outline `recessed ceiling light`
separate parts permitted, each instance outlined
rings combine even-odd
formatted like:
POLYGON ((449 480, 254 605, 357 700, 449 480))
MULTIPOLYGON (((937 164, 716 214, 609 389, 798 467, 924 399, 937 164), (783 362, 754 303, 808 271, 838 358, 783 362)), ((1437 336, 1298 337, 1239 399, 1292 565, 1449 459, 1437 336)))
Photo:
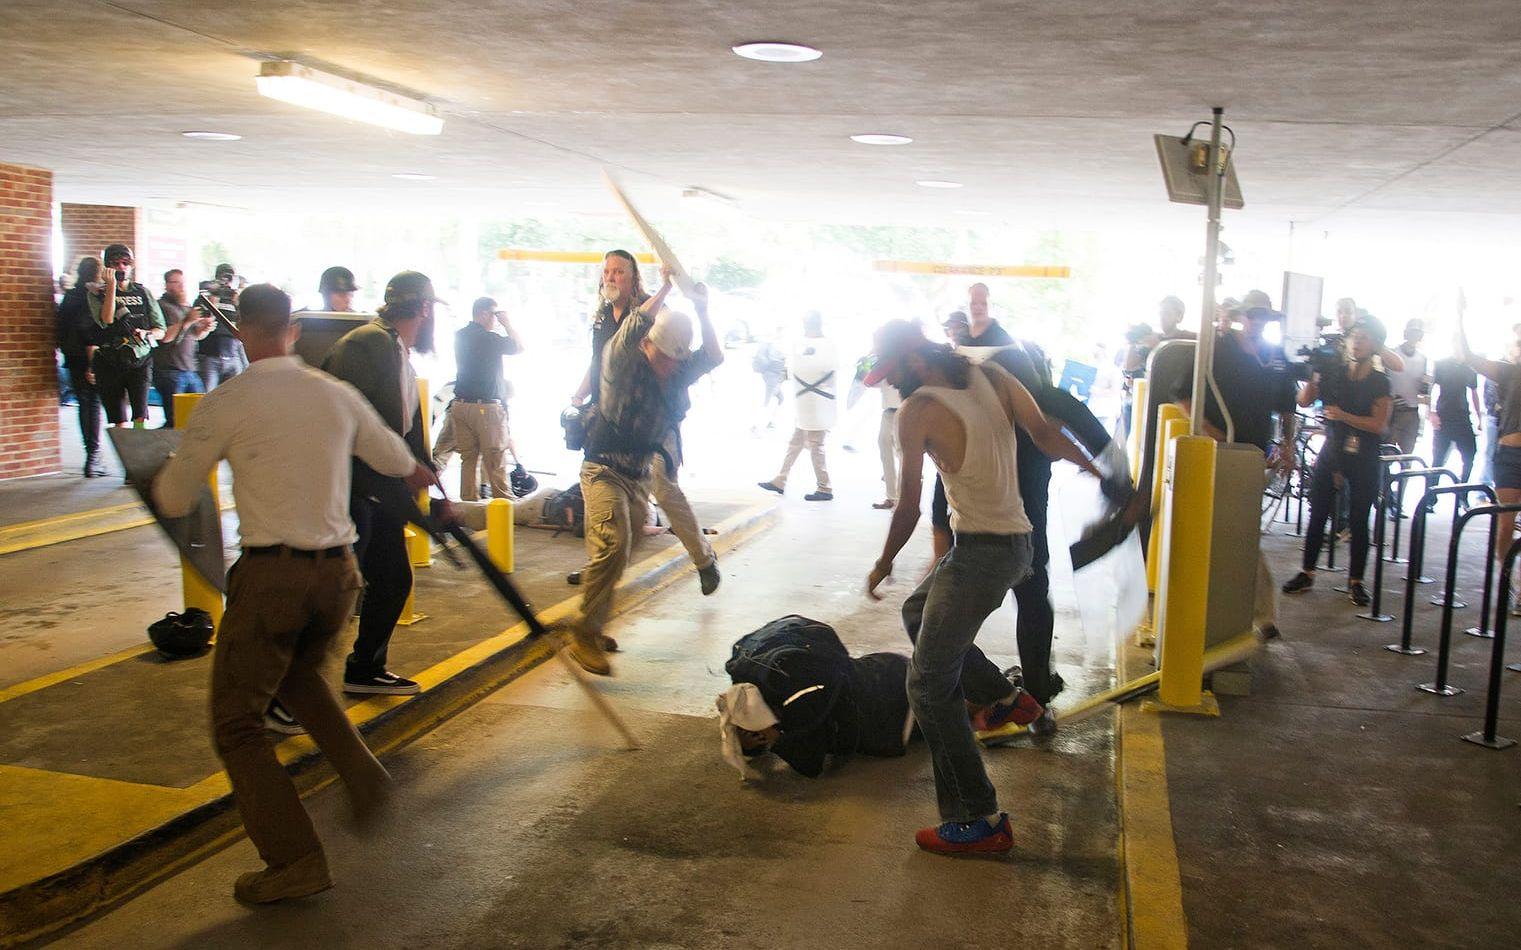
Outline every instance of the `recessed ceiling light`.
POLYGON ((181 132, 182 136, 190 139, 210 141, 234 141, 242 139, 242 135, 224 132, 194 130, 181 132))
POLYGON ((907 136, 887 133, 866 133, 850 135, 851 140, 861 144, 886 146, 897 145, 903 145, 911 143, 913 139, 907 136))
POLYGON ((436 176, 428 174, 418 173, 396 173, 391 176, 397 179, 409 181, 429 181, 436 180, 436 176))
POLYGON ((754 42, 732 46, 733 52, 742 57, 759 61, 777 63, 798 63, 817 60, 824 54, 819 50, 805 45, 779 42, 754 42))
POLYGON ((953 189, 963 187, 963 183, 945 180, 917 180, 915 184, 926 188, 953 189))

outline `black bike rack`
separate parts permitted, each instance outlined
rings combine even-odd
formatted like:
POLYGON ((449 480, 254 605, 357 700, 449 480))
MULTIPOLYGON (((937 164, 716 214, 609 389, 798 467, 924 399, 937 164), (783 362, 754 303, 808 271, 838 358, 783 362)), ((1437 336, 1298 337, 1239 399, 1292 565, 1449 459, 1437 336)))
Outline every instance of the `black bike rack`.
POLYGON ((1503 561, 1502 572, 1498 587, 1498 597, 1495 605, 1494 636, 1488 682, 1484 728, 1480 731, 1461 736, 1462 740, 1494 750, 1502 750, 1516 745, 1516 740, 1498 736, 1497 732, 1507 617, 1508 613, 1507 607, 1511 591, 1511 579, 1518 556, 1521 552, 1521 539, 1512 542, 1503 561))
POLYGON ((1420 580, 1425 536, 1426 511, 1425 503, 1435 490, 1431 485, 1432 478, 1436 479, 1438 489, 1443 475, 1457 482, 1457 475, 1447 468, 1411 469, 1390 475, 1391 480, 1399 480, 1402 495, 1405 481, 1412 477, 1424 477, 1427 482, 1427 490, 1417 511, 1410 536, 1408 565, 1402 622, 1401 643, 1385 645, 1387 650, 1409 656, 1421 655, 1427 652, 1424 648, 1413 648, 1412 643, 1412 631, 1415 589, 1420 580))
POLYGON ((1434 682, 1417 685, 1420 690, 1442 696, 1453 696, 1464 691, 1460 688, 1452 686, 1447 682, 1450 653, 1453 609, 1464 605, 1453 600, 1462 532, 1472 518, 1484 516, 1490 517, 1489 545, 1485 550, 1486 569, 1480 615, 1486 614, 1490 606, 1490 589, 1493 573, 1493 540, 1496 524, 1493 516, 1503 511, 1521 511, 1521 504, 1498 506, 1493 488, 1480 482, 1434 488, 1423 499, 1423 505, 1440 493, 1449 493, 1479 491, 1491 500, 1489 505, 1471 508, 1465 512, 1455 514, 1448 550, 1442 619, 1440 631, 1436 678, 1434 682))
MULTIPOLYGON (((1388 490, 1391 479, 1390 466, 1397 463, 1402 465, 1402 472, 1413 461, 1419 460, 1415 455, 1381 454, 1380 484, 1376 504, 1376 522, 1374 530, 1374 572, 1372 597, 1369 612, 1356 615, 1361 619, 1382 623, 1391 621, 1393 616, 1381 612, 1381 603, 1386 526, 1388 490)), ((1397 447, 1385 446, 1383 448, 1395 448, 1397 454, 1397 447)))
MULTIPOLYGON (((1400 558, 1398 554, 1400 535, 1400 522, 1403 518, 1403 512, 1405 492, 1404 482, 1400 481, 1396 502, 1396 516, 1390 554, 1387 559, 1388 563, 1406 563, 1405 559, 1400 558)), ((1387 457, 1394 461, 1407 462, 1424 470, 1429 468, 1428 463, 1419 456, 1411 454, 1403 454, 1387 457)), ((1402 468, 1401 474, 1415 469, 1409 468, 1402 468)))

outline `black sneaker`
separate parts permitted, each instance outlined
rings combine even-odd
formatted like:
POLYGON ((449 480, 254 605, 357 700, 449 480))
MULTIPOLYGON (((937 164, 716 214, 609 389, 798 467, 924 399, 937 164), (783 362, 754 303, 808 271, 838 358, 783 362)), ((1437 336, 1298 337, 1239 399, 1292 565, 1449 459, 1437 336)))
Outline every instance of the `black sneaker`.
POLYGON ((760 488, 780 495, 784 495, 784 489, 771 481, 757 483, 760 488))
POLYGON ((832 501, 834 497, 831 491, 819 490, 804 496, 804 501, 832 501))
POLYGON ((1314 577, 1303 571, 1301 571, 1292 578, 1283 584, 1281 589, 1284 594, 1293 594, 1301 592, 1313 586, 1314 582, 1314 577))
POLYGON ((574 586, 581 584, 582 575, 582 571, 572 571, 567 574, 566 579, 567 584, 574 586))
POLYGON ((704 596, 711 595, 719 586, 721 579, 721 575, 715 558, 708 566, 698 570, 701 592, 704 596))
POLYGON ((1354 605, 1361 607, 1369 606, 1371 603, 1371 598, 1364 585, 1361 581, 1354 580, 1349 582, 1348 586, 1349 598, 1354 605))
POLYGON ((306 730, 278 700, 273 699, 266 711, 264 720, 266 729, 286 735, 298 735, 305 734, 306 730))
POLYGON ((343 686, 343 692, 351 694, 408 695, 420 693, 420 685, 414 681, 399 676, 389 671, 384 671, 371 677, 353 678, 346 674, 343 686))

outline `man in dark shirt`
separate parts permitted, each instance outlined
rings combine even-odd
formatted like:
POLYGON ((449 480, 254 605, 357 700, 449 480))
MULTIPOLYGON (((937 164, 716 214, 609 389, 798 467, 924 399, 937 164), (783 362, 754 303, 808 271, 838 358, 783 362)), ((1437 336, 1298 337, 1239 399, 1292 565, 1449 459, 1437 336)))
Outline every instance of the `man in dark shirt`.
POLYGON ((989 290, 986 284, 976 283, 969 288, 968 312, 970 320, 967 338, 962 342, 966 345, 984 347, 998 347, 1010 345, 1015 341, 998 322, 989 315, 989 290))
POLYGON ((57 343, 64 357, 64 366, 77 399, 81 435, 85 452, 85 459, 82 474, 87 478, 104 474, 99 458, 102 404, 90 363, 90 355, 96 330, 88 299, 92 284, 97 282, 101 268, 100 259, 92 256, 81 258, 78 264, 75 285, 67 291, 58 305, 56 320, 57 343))
POLYGON ((502 357, 521 353, 522 345, 505 314, 491 297, 481 297, 473 304, 471 322, 456 334, 455 353, 457 368, 454 398, 448 411, 461 461, 460 499, 466 501, 478 501, 478 485, 489 484, 494 497, 512 498, 503 458, 507 443, 507 419, 502 357), (499 325, 505 335, 493 333, 492 326, 499 325), (478 460, 482 469, 478 480, 477 471, 478 460))
POLYGON ((1479 397, 1477 375, 1474 370, 1456 359, 1448 358, 1436 362, 1433 373, 1434 410, 1429 417, 1434 429, 1432 467, 1442 467, 1454 446, 1458 449, 1462 462, 1460 484, 1469 480, 1477 448, 1473 420, 1484 416, 1479 397), (1469 413, 1470 401, 1473 408, 1473 417, 1469 413))
POLYGON ((174 269, 164 273, 165 292, 158 300, 166 322, 165 337, 153 352, 152 384, 159 395, 165 418, 164 428, 175 428, 174 395, 178 393, 200 393, 205 392, 198 371, 196 345, 211 329, 213 318, 189 307, 182 270, 174 269))
POLYGON ((91 365, 109 423, 120 426, 133 425, 144 426, 147 416, 151 350, 164 333, 164 318, 156 300, 143 285, 135 281, 133 271, 134 255, 126 245, 114 244, 104 249, 101 290, 86 297, 97 329, 91 365))
MULTIPOLYGON (((214 321, 209 332, 198 344, 198 367, 205 392, 209 392, 221 382, 239 374, 247 364, 240 344, 223 321, 214 321)), ((232 264, 223 262, 216 266, 213 280, 200 283, 199 289, 206 292, 217 301, 221 310, 236 320, 236 272, 232 264)))

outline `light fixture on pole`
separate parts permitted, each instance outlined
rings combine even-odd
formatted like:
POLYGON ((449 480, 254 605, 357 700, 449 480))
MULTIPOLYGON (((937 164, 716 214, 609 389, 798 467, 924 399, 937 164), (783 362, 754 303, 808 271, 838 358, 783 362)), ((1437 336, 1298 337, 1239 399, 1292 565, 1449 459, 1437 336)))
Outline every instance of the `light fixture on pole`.
POLYGON ((259 93, 269 98, 398 131, 422 135, 437 135, 442 131, 443 121, 430 104, 353 80, 327 73, 290 61, 263 62, 256 81, 259 93))

